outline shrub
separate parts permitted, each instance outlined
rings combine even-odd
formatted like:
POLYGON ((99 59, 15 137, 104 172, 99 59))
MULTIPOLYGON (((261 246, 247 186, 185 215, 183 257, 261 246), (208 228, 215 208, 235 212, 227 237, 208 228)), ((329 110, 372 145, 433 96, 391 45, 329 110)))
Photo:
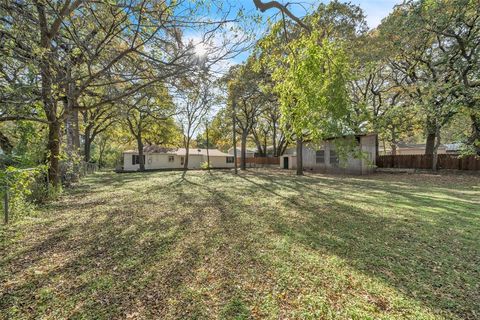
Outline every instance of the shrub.
POLYGON ((21 169, 10 166, 0 172, 0 188, 1 186, 0 194, 2 199, 1 204, 3 213, 4 207, 4 200, 5 193, 8 189, 9 204, 10 214, 11 218, 22 216, 34 212, 35 208, 33 203, 36 197, 43 199, 46 195, 42 192, 37 194, 33 192, 39 183, 38 179, 42 176, 45 171, 45 167, 43 166, 26 169, 21 169))
POLYGON ((206 170, 211 168, 211 166, 209 166, 208 162, 204 161, 206 162, 202 162, 200 166, 201 169, 206 170))

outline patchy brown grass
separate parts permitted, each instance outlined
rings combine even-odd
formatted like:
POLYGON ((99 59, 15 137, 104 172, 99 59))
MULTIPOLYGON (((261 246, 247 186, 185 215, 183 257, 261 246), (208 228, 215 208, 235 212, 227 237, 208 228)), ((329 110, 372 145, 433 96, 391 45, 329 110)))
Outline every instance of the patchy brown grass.
POLYGON ((321 175, 293 176, 290 172, 258 170, 234 176, 230 171, 189 172, 182 178, 182 172, 118 174, 96 174, 66 193, 61 200, 44 207, 38 216, 23 219, 1 229, 0 292, 0 318, 9 319, 43 318, 102 319, 128 318, 135 319, 213 319, 365 319, 369 318, 398 319, 408 318, 423 319, 443 318, 474 319, 480 317, 480 178, 475 176, 435 175, 376 175, 364 177, 321 175))

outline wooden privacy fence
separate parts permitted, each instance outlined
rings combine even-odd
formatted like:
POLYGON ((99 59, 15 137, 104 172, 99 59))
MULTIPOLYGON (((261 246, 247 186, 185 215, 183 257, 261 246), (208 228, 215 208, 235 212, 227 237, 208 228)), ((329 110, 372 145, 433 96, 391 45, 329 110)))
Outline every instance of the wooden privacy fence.
MULTIPOLYGON (((376 158, 376 165, 380 168, 399 168, 422 169, 432 169, 433 155, 383 155, 376 158)), ((437 168, 440 169, 469 170, 480 170, 480 157, 473 156, 459 157, 455 155, 443 154, 439 154, 438 157, 437 168)))
MULTIPOLYGON (((245 159, 247 164, 251 166, 262 165, 279 165, 280 161, 279 157, 250 157, 245 159)), ((240 164, 241 162, 241 157, 237 157, 237 163, 240 164)))

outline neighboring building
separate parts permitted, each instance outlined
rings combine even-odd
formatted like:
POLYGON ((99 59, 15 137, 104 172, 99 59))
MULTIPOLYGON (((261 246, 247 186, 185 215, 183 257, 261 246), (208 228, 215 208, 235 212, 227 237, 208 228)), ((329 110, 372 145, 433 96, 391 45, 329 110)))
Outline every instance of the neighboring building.
MULTIPOLYGON (((146 170, 168 169, 182 169, 184 165, 186 150, 185 148, 167 148, 156 146, 148 146, 144 148, 144 160, 146 170)), ((233 156, 222 152, 216 149, 210 149, 208 150, 211 168, 230 168, 234 167, 234 160, 233 156)), ((207 162, 207 149, 189 149, 189 158, 188 169, 197 169, 201 168, 202 163, 207 162)), ((138 151, 134 150, 130 150, 123 153, 123 171, 139 171, 139 160, 140 162, 138 151)))
MULTIPOLYGON (((396 155, 420 155, 425 154, 426 145, 424 144, 416 144, 398 143, 396 151, 396 155)), ((447 153, 447 149, 445 145, 440 145, 437 152, 439 154, 445 154, 447 153)))
POLYGON ((450 144, 444 144, 444 145, 446 149, 446 153, 448 154, 457 155, 459 154, 462 147, 462 143, 454 143, 450 144))
MULTIPOLYGON (((257 150, 256 149, 246 148, 246 158, 253 158, 257 152, 257 150)), ((234 149, 232 146, 229 150, 228 148, 228 154, 232 156, 234 155, 234 149)), ((239 147, 237 147, 237 157, 240 158, 241 156, 241 148, 239 147)))
MULTIPOLYGON (((341 163, 335 147, 335 139, 344 139, 347 137, 336 138, 325 140, 320 148, 316 148, 306 142, 302 150, 303 156, 303 164, 304 170, 308 170, 322 172, 347 173, 358 174, 367 174, 375 172, 376 154, 376 134, 366 134, 364 135, 356 135, 357 148, 365 154, 365 158, 357 158, 349 156, 345 163, 341 163)), ((280 167, 283 169, 296 169, 296 153, 290 148, 287 153, 280 157, 280 167)))
MULTIPOLYGON (((396 151, 396 155, 425 155, 426 144, 409 144, 401 142, 397 146, 396 151)), ((452 143, 450 144, 441 144, 438 149, 437 154, 447 154, 458 155, 462 145, 461 143, 452 143)), ((387 150, 387 155, 391 155, 393 150, 387 150)))

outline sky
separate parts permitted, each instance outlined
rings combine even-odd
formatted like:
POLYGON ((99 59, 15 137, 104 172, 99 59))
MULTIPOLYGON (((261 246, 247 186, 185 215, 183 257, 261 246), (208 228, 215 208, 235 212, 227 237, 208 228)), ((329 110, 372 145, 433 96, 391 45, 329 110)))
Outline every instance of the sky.
MULTIPOLYGON (((370 28, 374 28, 380 24, 381 20, 388 15, 396 4, 400 4, 403 0, 347 0, 341 2, 350 2, 353 4, 359 5, 365 12, 367 16, 367 22, 370 28)), ((327 3, 331 1, 325 0, 320 1, 316 0, 300 0, 296 1, 279 1, 283 3, 292 3, 289 7, 294 13, 301 16, 306 13, 309 8, 318 6, 319 2, 327 3)), ((247 11, 252 10, 256 10, 252 0, 242 0, 238 1, 238 4, 244 7, 247 11)), ((275 11, 273 8, 271 12, 264 13, 270 15, 275 11)))
MULTIPOLYGON (((359 5, 364 11, 366 15, 366 20, 368 25, 371 29, 376 27, 380 24, 382 19, 388 16, 388 15, 393 9, 395 5, 404 2, 401 0, 346 0, 342 2, 350 2, 353 4, 359 5)), ((314 10, 320 2, 327 3, 331 1, 325 0, 299 0, 297 1, 279 1, 282 3, 286 3, 290 2, 289 9, 296 15, 301 16, 314 10)), ((253 0, 238 0, 237 3, 238 7, 243 7, 246 13, 260 13, 254 5, 253 0)), ((234 59, 233 63, 242 63, 248 57, 248 53, 243 53, 234 59)), ((265 17, 270 17, 274 15, 278 12, 275 8, 262 14, 265 17)))
MULTIPOLYGON (((389 13, 393 10, 394 6, 403 2, 403 0, 340 0, 344 2, 350 2, 361 7, 364 10, 369 28, 374 28, 378 26, 383 18, 387 17, 389 13)), ((278 10, 272 9, 262 13, 256 9, 253 0, 227 0, 223 1, 216 1, 217 4, 224 4, 216 8, 219 10, 225 10, 228 6, 230 10, 229 18, 235 18, 238 10, 242 9, 246 16, 261 15, 265 22, 267 18, 278 19, 280 16, 278 10)), ((297 16, 301 17, 315 10, 320 2, 327 3, 331 0, 278 0, 282 3, 291 3, 288 8, 297 16)), ((216 67, 222 73, 229 69, 231 65, 243 63, 249 56, 251 50, 246 50, 239 54, 223 61, 220 61, 216 67)), ((199 30, 190 30, 185 34, 188 39, 192 41, 199 55, 202 55, 207 49, 203 46, 199 30)), ((264 27, 261 25, 257 25, 257 39, 261 37, 266 29, 266 21, 264 27)), ((215 39, 218 43, 221 39, 215 39)), ((218 16, 214 14, 212 17, 218 16)), ((264 0, 265 2, 270 0, 264 0)))

